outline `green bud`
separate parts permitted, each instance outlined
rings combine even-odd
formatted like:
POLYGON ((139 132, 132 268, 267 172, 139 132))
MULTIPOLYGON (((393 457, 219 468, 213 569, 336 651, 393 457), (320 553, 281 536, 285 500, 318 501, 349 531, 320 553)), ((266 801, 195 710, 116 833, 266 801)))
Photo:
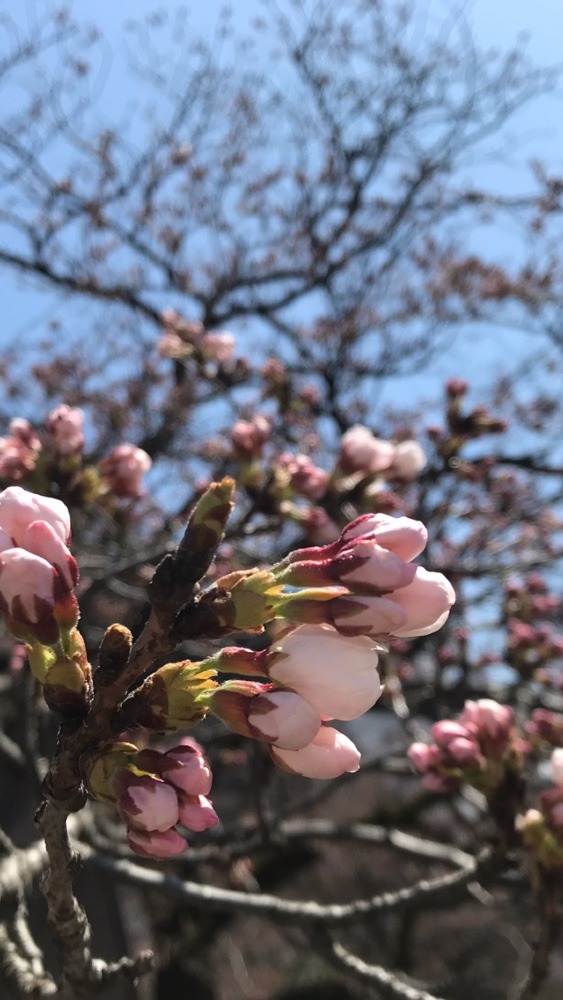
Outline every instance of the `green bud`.
POLYGON ((161 731, 191 727, 205 717, 209 710, 207 703, 210 692, 217 686, 215 680, 216 674, 215 670, 207 668, 207 660, 197 664, 188 660, 167 664, 150 675, 145 682, 128 697, 124 703, 120 715, 120 725, 140 725, 150 729, 161 731))

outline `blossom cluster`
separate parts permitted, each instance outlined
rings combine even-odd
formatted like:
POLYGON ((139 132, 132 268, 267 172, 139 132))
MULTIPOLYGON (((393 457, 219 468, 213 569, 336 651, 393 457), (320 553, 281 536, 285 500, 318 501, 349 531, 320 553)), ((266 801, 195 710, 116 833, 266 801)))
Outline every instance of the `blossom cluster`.
POLYGON ((208 797, 212 783, 211 769, 200 745, 193 739, 185 737, 180 744, 162 752, 155 749, 139 749, 133 744, 122 742, 104 748, 102 753, 90 756, 84 768, 90 790, 94 798, 114 804, 126 826, 129 844, 136 853, 147 856, 170 857, 183 853, 189 845, 186 839, 178 830, 177 826, 193 832, 201 832, 217 825, 218 818, 208 797))
MULTIPOLYGON (((190 728, 212 711, 236 732, 264 742, 275 764, 293 773, 315 778, 330 778, 359 769, 360 753, 350 739, 330 724, 333 720, 352 721, 368 711, 382 694, 377 659, 391 636, 409 637, 429 634, 442 626, 455 599, 454 590, 441 573, 429 572, 414 563, 426 545, 427 531, 419 521, 380 514, 362 516, 348 524, 334 544, 298 550, 270 568, 243 571, 216 579, 213 586, 199 591, 192 615, 202 611, 209 636, 242 630, 261 631, 270 623, 275 632, 271 647, 258 651, 230 645, 202 662, 175 661, 156 667, 122 699, 112 729, 132 733, 139 727, 161 733, 190 728), (232 679, 216 680, 227 671, 232 679)), ((91 676, 83 641, 77 629, 78 607, 74 591, 78 576, 77 565, 69 550, 70 516, 65 504, 11 486, 0 495, 0 603, 8 626, 26 645, 31 668, 43 687, 46 702, 62 719, 84 720, 92 699, 91 676)), ((204 830, 218 822, 208 797, 212 778, 198 746, 189 742, 165 752, 118 740, 91 749, 83 762, 84 780, 93 797, 114 803, 126 825, 130 846, 137 852, 163 857, 181 852, 188 844, 177 828, 204 830)), ((190 565, 197 563, 203 575, 220 540, 231 508, 234 483, 228 479, 211 487, 192 512, 186 531, 190 565)), ((127 662, 132 640, 129 630, 117 624, 108 629, 102 645, 108 663, 127 662)), ((183 608, 186 566, 183 542, 166 576, 165 593, 183 608)), ((181 638, 182 611, 175 616, 176 642, 181 638)))
POLYGON ((63 403, 48 413, 43 430, 39 432, 24 418, 15 418, 10 422, 8 436, 0 439, 0 480, 9 484, 18 483, 33 484, 36 478, 40 482, 46 471, 50 478, 57 477, 57 471, 75 484, 78 493, 84 494, 87 499, 95 499, 106 490, 119 498, 137 498, 143 495, 142 478, 151 466, 151 459, 145 451, 131 444, 118 445, 95 466, 84 466, 84 414, 82 410, 63 403))
POLYGON ((211 362, 221 367, 226 366, 233 362, 236 343, 234 335, 227 331, 212 331, 206 332, 202 323, 198 321, 187 321, 171 308, 162 313, 163 331, 158 341, 157 348, 161 357, 178 360, 196 356, 204 362, 211 362))
POLYGON ((453 790, 465 781, 483 790, 497 784, 503 771, 497 765, 517 748, 513 738, 513 711, 490 698, 466 702, 464 709, 458 720, 445 720, 435 723, 430 731, 434 743, 415 742, 409 749, 409 756, 418 773, 422 775, 422 784, 431 791, 442 792, 453 790))

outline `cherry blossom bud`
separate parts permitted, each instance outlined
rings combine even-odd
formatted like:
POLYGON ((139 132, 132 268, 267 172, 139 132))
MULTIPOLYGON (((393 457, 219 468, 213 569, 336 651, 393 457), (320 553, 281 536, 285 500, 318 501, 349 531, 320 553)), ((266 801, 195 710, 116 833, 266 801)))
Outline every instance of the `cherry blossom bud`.
POLYGON ((179 824, 194 832, 202 832, 215 826, 220 821, 209 800, 203 795, 190 795, 180 792, 178 797, 179 799, 179 824))
POLYGON ((212 774, 210 764, 199 748, 199 752, 190 745, 180 745, 167 750, 161 760, 159 773, 168 783, 190 795, 208 795, 211 789, 212 781, 212 774))
POLYGON ((491 699, 481 699, 477 701, 467 701, 459 720, 460 724, 476 738, 486 756, 491 757, 502 756, 506 750, 513 721, 513 713, 511 709, 491 699))
POLYGON ((363 715, 380 697, 382 689, 377 669, 378 659, 371 640, 363 636, 352 638, 343 638, 331 625, 303 625, 289 632, 269 650, 266 657, 268 673, 272 680, 297 692, 324 718, 351 720, 363 715))
POLYGON ((186 346, 181 338, 177 333, 171 332, 166 332, 162 334, 157 343, 157 349, 161 357, 165 358, 174 359, 181 357, 183 353, 186 353, 186 346))
POLYGON ((427 463, 426 456, 421 446, 415 440, 406 440, 395 445, 392 462, 386 473, 387 478, 393 478, 400 479, 406 482, 411 482, 425 467, 427 463))
POLYGON ((355 745, 343 734, 331 727, 322 726, 312 742, 302 749, 294 751, 270 747, 270 754, 275 763, 283 769, 291 773, 318 779, 331 779, 347 772, 353 773, 359 769, 361 756, 355 745))
POLYGON ((310 743, 320 728, 321 715, 301 694, 294 691, 249 681, 233 680, 222 685, 214 692, 211 704, 212 711, 222 719, 234 731, 246 736, 290 750, 297 750, 310 743))
POLYGON ((62 404, 49 414, 46 423, 46 427, 53 439, 59 453, 64 456, 80 452, 84 445, 83 422, 84 418, 83 411, 78 408, 72 408, 66 404, 62 404))
POLYGON ((261 414, 257 414, 250 420, 238 420, 234 425, 231 431, 231 439, 236 456, 240 459, 247 461, 261 457, 264 445, 269 439, 271 435, 271 426, 269 420, 261 414))
POLYGON ((213 361, 220 365, 228 364, 233 358, 236 341, 234 335, 225 331, 218 331, 203 335, 199 343, 200 348, 206 359, 213 361))
POLYGON ((67 507, 61 501, 31 493, 19 487, 9 487, 0 494, 0 527, 12 540, 12 544, 21 545, 21 538, 26 529, 35 521, 43 521, 50 525, 66 545, 70 539, 70 517, 67 507))
POLYGON ((347 474, 362 472, 366 474, 380 472, 388 469, 392 462, 395 449, 394 445, 390 442, 376 438, 369 429, 361 425, 357 425, 349 429, 341 438, 338 464, 342 471, 347 474))
POLYGON ((118 770, 113 780, 113 787, 119 812, 129 827, 142 830, 163 832, 176 824, 179 819, 178 797, 174 789, 165 782, 149 774, 136 774, 125 768, 118 770))
POLYGON ((142 856, 164 859, 177 856, 185 852, 188 847, 188 842, 179 832, 172 828, 161 832, 157 831, 144 831, 137 829, 128 829, 128 842, 134 852, 142 856))
POLYGON ((414 742, 408 750, 408 756, 416 769, 419 773, 423 773, 431 768, 435 768, 442 760, 443 756, 440 750, 436 745, 419 742, 414 742))
POLYGON ((448 618, 450 610, 455 601, 455 590, 443 574, 426 570, 417 566, 415 578, 409 585, 387 595, 390 601, 399 605, 407 617, 406 625, 393 630, 394 634, 404 637, 411 637, 427 635, 438 630, 448 618))
POLYGON ((16 546, 6 550, 0 554, 0 607, 11 630, 20 638, 33 638, 48 645, 56 643, 59 638, 59 628, 53 615, 56 595, 57 574, 52 565, 44 559, 16 546))
POLYGON ((351 522, 343 529, 341 536, 341 543, 346 546, 351 540, 366 536, 373 539, 377 545, 394 553, 402 559, 409 562, 416 558, 424 549, 427 543, 428 533, 422 522, 406 517, 396 517, 379 513, 362 515, 351 522))
POLYGON ((152 461, 148 454, 140 448, 130 444, 122 444, 113 449, 99 464, 100 471, 114 495, 121 498, 140 498, 143 494, 141 481, 143 476, 151 467, 152 461))

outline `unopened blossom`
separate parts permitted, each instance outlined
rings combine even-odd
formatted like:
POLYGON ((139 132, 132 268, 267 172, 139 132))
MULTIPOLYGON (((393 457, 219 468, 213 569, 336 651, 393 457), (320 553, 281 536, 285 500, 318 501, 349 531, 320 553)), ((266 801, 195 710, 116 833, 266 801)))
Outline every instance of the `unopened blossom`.
POLYGON ((319 730, 322 721, 318 710, 296 691, 281 687, 249 681, 228 681, 214 691, 211 704, 212 710, 234 731, 249 737, 284 749, 297 750, 309 744, 319 730))
POLYGON ((83 423, 84 415, 82 409, 70 407, 66 404, 62 404, 49 413, 46 423, 46 427, 53 440, 59 454, 64 456, 80 452, 84 445, 83 423))
POLYGON ((361 756, 357 748, 351 740, 339 731, 329 726, 322 726, 311 743, 302 749, 294 751, 270 747, 270 755, 276 764, 291 773, 317 779, 331 779, 346 773, 354 773, 359 769, 361 756))
POLYGON ((67 546, 70 536, 70 517, 67 509, 61 501, 32 494, 18 487, 10 487, 0 494, 0 605, 9 627, 17 636, 28 640, 34 638, 45 644, 56 643, 59 638, 59 623, 69 628, 76 624, 78 609, 73 593, 78 577, 78 567, 67 546))
POLYGON ((309 456, 304 454, 291 455, 290 453, 283 453, 278 458, 276 465, 277 478, 281 486, 287 484, 292 491, 312 501, 320 500, 326 493, 330 479, 329 473, 313 464, 309 456))
POLYGON ((227 364, 233 360, 236 340, 233 334, 225 331, 218 331, 205 334, 201 337, 199 344, 200 349, 207 360, 213 361, 220 365, 227 364))
POLYGON ((41 447, 41 442, 29 421, 22 418, 13 418, 9 425, 9 436, 0 439, 0 479, 9 482, 17 482, 34 470, 41 447))
POLYGON ((344 474, 351 474, 361 472, 367 475, 385 471, 391 465, 395 449, 391 442, 376 438, 368 428, 362 425, 355 425, 346 432, 341 438, 338 465, 344 474))
POLYGON ((314 706, 323 718, 350 720, 360 717, 373 706, 380 696, 382 688, 378 672, 378 658, 371 640, 363 636, 345 638, 328 624, 315 625, 304 625, 292 630, 270 648, 265 659, 269 676, 275 683, 293 689, 314 706))
POLYGON ((162 334, 157 343, 157 350, 162 358, 177 359, 185 352, 186 346, 181 338, 177 333, 171 332, 166 332, 162 334))
POLYGON ((304 532, 316 546, 320 546, 330 543, 339 537, 339 529, 337 524, 327 513, 322 507, 309 507, 304 511, 300 510, 299 515, 299 521, 304 532))
POLYGON ((408 518, 393 518, 387 515, 363 515, 344 528, 339 538, 330 545, 295 551, 273 569, 277 580, 292 587, 325 587, 340 584, 342 589, 330 600, 308 601, 307 594, 293 593, 283 596, 289 606, 283 611, 288 620, 316 623, 327 621, 344 634, 378 637, 386 633, 407 638, 432 633, 443 625, 455 600, 455 591, 442 573, 430 572, 410 561, 423 550, 427 531, 421 523, 408 518))
POLYGON ((427 463, 426 456, 421 446, 415 440, 406 440, 395 445, 392 460, 390 465, 386 472, 386 478, 400 479, 406 482, 410 482, 415 479, 420 472, 424 469, 427 463))
POLYGON ((184 853, 188 847, 188 842, 176 829, 172 828, 162 832, 156 831, 145 831, 133 828, 128 828, 128 842, 133 851, 139 855, 153 858, 164 859, 177 856, 184 853))
POLYGON ((266 417, 257 413, 251 420, 237 420, 231 431, 231 439, 235 454, 238 458, 247 461, 261 457, 264 445, 271 436, 272 430, 270 422, 266 417))
POLYGON ((502 756, 507 748, 513 723, 513 713, 510 707, 503 705, 492 699, 480 699, 476 701, 467 701, 458 722, 477 739, 484 753, 489 757, 502 756))
POLYGON ((164 752, 148 749, 140 751, 132 744, 118 742, 91 754, 83 763, 83 776, 89 791, 95 798, 115 804, 126 826, 130 845, 137 853, 155 857, 169 857, 182 853, 188 846, 186 839, 176 829, 177 825, 198 833, 217 824, 218 818, 207 795, 211 784, 211 775, 201 749, 195 741, 186 740, 183 744, 164 752))
POLYGON ((114 495, 120 498, 138 498, 143 495, 142 478, 152 465, 152 461, 149 455, 143 450, 131 444, 123 444, 114 448, 109 455, 102 459, 99 464, 100 472, 114 495))

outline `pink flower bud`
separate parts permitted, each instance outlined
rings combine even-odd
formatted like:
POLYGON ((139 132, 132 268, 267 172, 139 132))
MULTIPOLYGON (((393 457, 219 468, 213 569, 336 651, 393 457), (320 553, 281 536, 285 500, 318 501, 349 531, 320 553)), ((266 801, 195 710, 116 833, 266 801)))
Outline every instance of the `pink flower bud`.
POLYGON ((36 521, 44 521, 51 526, 64 543, 68 544, 70 537, 70 516, 65 504, 58 500, 33 494, 19 487, 9 487, 0 494, 0 528, 10 537, 15 545, 20 545, 23 534, 30 524, 36 521))
POLYGON ((200 348, 207 359, 215 362, 220 365, 228 364, 233 358, 236 341, 234 335, 225 331, 220 332, 218 331, 204 334, 199 343, 200 348))
POLYGON ((0 604, 3 613, 9 620, 9 625, 18 632, 22 630, 45 644, 51 644, 59 640, 59 628, 53 616, 57 578, 56 571, 48 561, 21 548, 15 547, 6 550, 0 554, 0 604))
POLYGON ((425 468, 427 461, 425 454, 418 442, 411 440, 407 440, 399 443, 395 447, 391 464, 386 473, 387 478, 393 478, 400 479, 406 482, 411 482, 425 468))
POLYGON ((414 766, 419 773, 423 773, 436 766, 443 761, 443 756, 438 746, 431 744, 431 745, 420 742, 414 742, 408 750, 408 756, 414 766))
POLYGON ((511 709, 491 699, 481 699, 479 700, 466 702, 459 721, 465 728, 470 730, 477 738, 485 750, 492 744, 498 745, 498 749, 503 752, 506 746, 509 736, 513 720, 513 713, 511 709))
POLYGON ((322 717, 349 720, 357 718, 370 709, 381 695, 381 684, 377 669, 378 659, 371 640, 363 636, 344 639, 331 625, 303 625, 291 631, 269 650, 267 656, 268 669, 270 678, 280 685, 291 688, 304 698, 322 717))
POLYGON ((138 498, 143 495, 141 481, 144 474, 150 469, 152 462, 148 454, 141 449, 130 444, 122 444, 113 449, 99 464, 100 471, 112 492, 118 497, 125 498, 138 498))
POLYGON ((376 438, 369 429, 361 425, 357 425, 349 429, 342 437, 338 464, 344 473, 349 474, 360 472, 367 474, 380 472, 388 469, 392 462, 395 449, 393 443, 376 438))
POLYGON ((186 348, 184 343, 179 335, 173 332, 166 332, 162 334, 157 343, 157 349, 161 357, 165 358, 174 359, 179 358, 185 352, 186 348))
POLYGON ((407 615, 401 606, 395 601, 387 598, 367 595, 357 596, 352 594, 337 597, 325 603, 317 602, 319 615, 325 616, 317 620, 329 621, 343 636, 368 636, 376 639, 391 634, 402 635, 401 627, 407 623, 407 615))
POLYGON ((181 825, 194 832, 202 832, 215 826, 220 821, 209 800, 204 795, 189 795, 179 792, 179 821, 181 825))
POLYGON ((149 774, 137 775, 122 767, 115 775, 113 785, 120 814, 128 826, 145 831, 156 831, 163 832, 174 826, 179 820, 178 797, 173 787, 149 774))
POLYGON ((67 593, 74 589, 78 580, 78 567, 76 561, 55 531, 49 524, 43 521, 36 521, 29 525, 21 535, 21 545, 29 552, 40 557, 50 563, 57 571, 67 593))
POLYGON ((417 566, 415 578, 408 586, 395 591, 388 595, 389 600, 399 605, 407 617, 406 625, 393 630, 394 634, 404 637, 410 637, 426 635, 437 631, 447 619, 451 608, 455 601, 455 590, 443 574, 426 570, 417 566))
POLYGON ((283 750, 276 748, 270 748, 270 753, 274 762, 289 772, 311 778, 328 779, 336 777, 344 773, 358 771, 360 764, 360 753, 352 742, 340 732, 328 726, 322 726, 313 741, 307 746, 297 751, 283 750))
POLYGON ((250 727, 267 741, 282 749, 299 750, 311 742, 318 731, 321 724, 320 714, 301 694, 294 691, 272 689, 249 700, 248 722, 250 727))
POLYGON ((157 858, 167 858, 177 856, 185 852, 188 847, 188 841, 174 829, 169 829, 161 832, 155 831, 145 831, 134 829, 128 829, 128 841, 133 851, 142 856, 157 858))
POLYGON ((433 725, 430 731, 432 737, 440 747, 447 749, 451 741, 458 738, 467 738, 469 735, 468 730, 458 722, 450 720, 441 720, 433 725))
MULTIPOLYGON (((372 539, 363 536, 350 542, 334 559, 327 562, 326 571, 331 582, 341 582, 352 590, 367 592, 375 591, 381 594, 404 588, 414 580, 416 570, 415 566, 406 562, 393 552, 380 546, 372 539)), ((320 568, 324 564, 316 563, 320 568)))
POLYGON ((357 518, 346 526, 343 530, 341 536, 342 543, 346 545, 350 541, 367 535, 375 541, 381 547, 394 553, 402 559, 409 562, 418 556, 425 548, 428 536, 426 527, 420 522, 407 517, 395 517, 385 514, 366 514, 357 518))
POLYGON ((231 440, 236 454, 238 458, 246 461, 261 457, 264 445, 269 439, 271 435, 271 424, 262 414, 257 414, 250 420, 238 420, 234 425, 231 432, 231 440))
POLYGON ((46 423, 46 428, 53 438, 58 451, 62 456, 80 452, 84 446, 83 423, 84 415, 81 409, 71 407, 65 404, 61 404, 49 414, 46 423))
POLYGON ((211 789, 212 781, 212 772, 206 757, 189 746, 178 746, 166 751, 160 762, 159 773, 165 780, 176 788, 181 789, 189 795, 208 795, 211 789))

